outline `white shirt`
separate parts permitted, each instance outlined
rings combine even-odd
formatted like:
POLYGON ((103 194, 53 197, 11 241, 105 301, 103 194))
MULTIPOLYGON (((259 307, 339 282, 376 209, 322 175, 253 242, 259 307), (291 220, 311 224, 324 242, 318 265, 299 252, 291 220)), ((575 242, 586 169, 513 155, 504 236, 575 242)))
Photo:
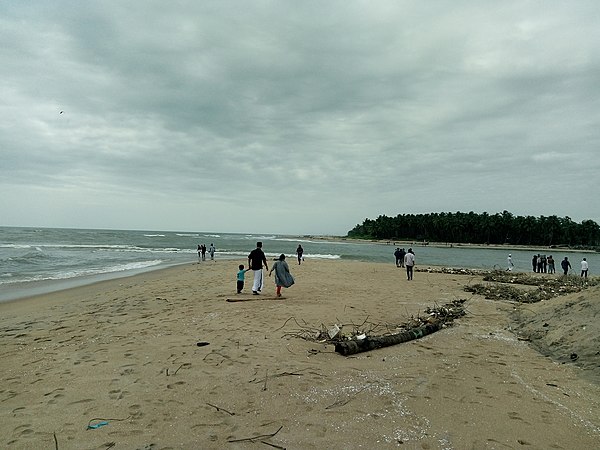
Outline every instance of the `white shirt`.
POLYGON ((589 266, 587 261, 582 260, 581 263, 581 270, 588 270, 588 268, 589 266))
POLYGON ((414 254, 410 253, 407 253, 404 258, 404 262, 406 266, 414 266, 415 264, 415 258, 414 254))

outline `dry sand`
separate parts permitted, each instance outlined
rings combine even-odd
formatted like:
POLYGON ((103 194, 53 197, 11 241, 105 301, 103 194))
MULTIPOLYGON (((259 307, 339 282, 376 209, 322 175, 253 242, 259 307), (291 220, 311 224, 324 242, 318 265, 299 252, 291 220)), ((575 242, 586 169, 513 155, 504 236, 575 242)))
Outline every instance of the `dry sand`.
POLYGON ((290 264, 298 283, 284 292, 284 299, 275 299, 272 278, 260 297, 234 294, 238 261, 220 261, 186 265, 0 305, 1 327, 0 448, 11 449, 334 449, 600 449, 600 387, 598 373, 600 290, 593 289, 538 304, 522 306, 472 296, 462 290, 465 284, 481 281, 479 277, 418 272, 410 283, 401 269, 389 264, 310 260, 299 266, 290 264), (406 322, 409 316, 423 315, 424 308, 467 297, 468 314, 450 327, 418 340, 348 357, 335 353, 333 346, 299 338, 300 332, 340 323, 345 331, 353 331, 352 323, 380 329, 406 322), (562 360, 541 355, 527 338, 562 360), (523 326, 510 319, 518 312, 523 326), (107 425, 85 430, 104 420, 107 425), (580 356, 574 363, 569 356, 573 352, 580 356), (247 299, 239 302, 226 302, 228 298, 247 299))

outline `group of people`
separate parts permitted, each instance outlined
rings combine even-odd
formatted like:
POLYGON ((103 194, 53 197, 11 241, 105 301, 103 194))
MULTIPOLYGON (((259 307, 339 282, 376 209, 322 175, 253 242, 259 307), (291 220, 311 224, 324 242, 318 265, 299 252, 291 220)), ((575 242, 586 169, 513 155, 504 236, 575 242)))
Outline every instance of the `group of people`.
POLYGON ((396 263, 396 267, 401 267, 406 268, 407 280, 409 281, 413 279, 413 270, 415 263, 415 255, 413 249, 409 248, 407 252, 405 249, 396 248, 394 254, 396 263))
MULTIPOLYGON (((199 244, 197 248, 198 256, 199 260, 204 261, 206 258, 207 248, 205 244, 199 244)), ((216 251, 216 249, 213 243, 211 243, 208 249, 208 251, 211 260, 214 260, 214 256, 216 251)))
MULTIPOLYGON (((248 256, 248 265, 250 267, 246 270, 243 264, 239 265, 237 276, 237 293, 241 293, 244 287, 245 272, 252 270, 254 275, 253 279, 252 292, 253 295, 259 295, 264 287, 264 277, 263 268, 268 271, 269 269, 267 259, 262 247, 262 242, 258 241, 255 248, 248 256)), ((283 287, 288 288, 292 286, 295 282, 285 258, 285 254, 281 254, 278 258, 276 258, 271 269, 268 273, 269 277, 274 272, 275 274, 276 296, 281 298, 281 290, 283 287)), ((303 259, 303 248, 299 245, 296 252, 298 257, 298 265, 303 259)))
MULTIPOLYGON (((533 255, 531 262, 533 273, 546 273, 555 274, 555 261, 551 255, 547 256, 541 254, 533 255)), ((560 264, 564 275, 567 275, 572 268, 571 264, 566 255, 560 264)), ((589 264, 584 256, 581 262, 581 277, 587 278, 589 269, 589 264)), ((508 271, 512 270, 514 266, 511 253, 509 254, 507 259, 508 271)))
MULTIPOLYGON (((580 263, 581 267, 581 272, 580 276, 584 278, 587 278, 589 269, 589 263, 588 263, 586 258, 584 257, 580 263)), ((563 261, 561 261, 561 266, 565 275, 567 275, 569 271, 572 267, 569 261, 568 262, 568 257, 565 257, 563 261)))
MULTIPOLYGON (((555 273, 555 262, 552 255, 547 256, 540 254, 536 254, 538 255, 533 255, 532 260, 532 266, 533 272, 538 273, 551 273, 551 274, 555 273)), ((561 268, 563 263, 561 261, 561 268)))

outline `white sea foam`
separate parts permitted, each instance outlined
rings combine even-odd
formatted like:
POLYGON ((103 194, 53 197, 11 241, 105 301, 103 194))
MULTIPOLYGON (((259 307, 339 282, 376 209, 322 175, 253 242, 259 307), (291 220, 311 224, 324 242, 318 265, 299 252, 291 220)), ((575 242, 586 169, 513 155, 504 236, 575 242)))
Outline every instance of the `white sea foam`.
POLYGON ((46 281, 53 280, 64 280, 73 278, 97 275, 136 270, 140 270, 159 265, 164 261, 161 260, 151 260, 147 261, 143 261, 120 264, 110 266, 72 270, 68 271, 56 272, 52 274, 42 274, 14 280, 0 281, 0 284, 10 284, 26 282, 46 281))

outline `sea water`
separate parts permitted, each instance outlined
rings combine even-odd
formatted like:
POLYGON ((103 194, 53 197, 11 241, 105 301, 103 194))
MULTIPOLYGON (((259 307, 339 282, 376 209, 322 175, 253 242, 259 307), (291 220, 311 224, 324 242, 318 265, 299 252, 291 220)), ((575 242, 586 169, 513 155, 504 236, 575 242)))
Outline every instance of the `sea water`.
MULTIPOLYGON (((88 283, 102 279, 120 277, 168 266, 198 261, 197 246, 203 244, 209 247, 212 243, 216 248, 215 259, 230 261, 236 272, 238 264, 247 263, 247 257, 258 241, 263 241, 263 249, 270 260, 282 254, 294 259, 297 246, 302 245, 306 262, 312 259, 336 259, 394 263, 394 251, 397 246, 407 249, 409 245, 391 242, 359 242, 351 240, 304 236, 251 233, 236 233, 120 230, 67 229, 0 227, 0 300, 7 300, 88 283)), ((417 267, 436 266, 488 269, 506 269, 507 255, 511 252, 516 271, 531 271, 531 258, 537 251, 506 248, 475 248, 456 246, 428 246, 413 242, 412 247, 416 254, 417 267)), ((556 270, 560 273, 560 261, 567 255, 576 273, 581 259, 586 256, 590 264, 590 275, 600 268, 600 254, 549 249, 543 253, 554 255, 556 270)), ((206 253, 206 262, 210 262, 210 255, 206 253)))

